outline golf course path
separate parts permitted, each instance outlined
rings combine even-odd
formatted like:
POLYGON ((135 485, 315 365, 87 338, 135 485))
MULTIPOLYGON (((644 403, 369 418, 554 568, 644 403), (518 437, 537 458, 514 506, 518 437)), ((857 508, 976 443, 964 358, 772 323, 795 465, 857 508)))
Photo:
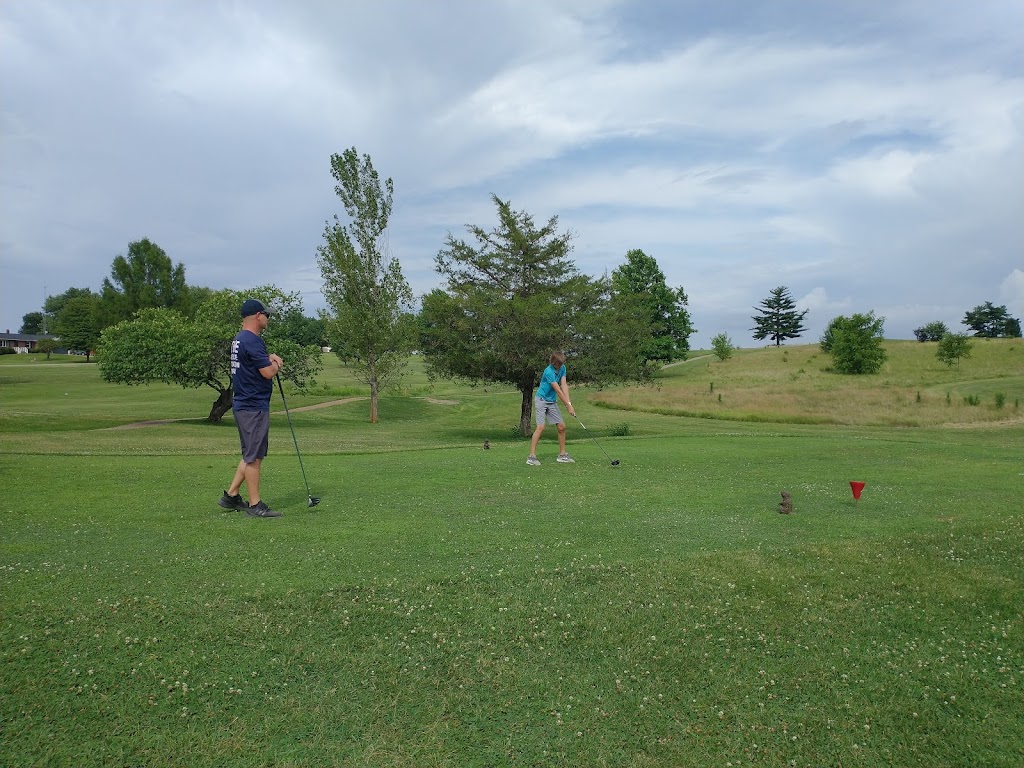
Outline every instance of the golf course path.
POLYGON ((667 364, 662 368, 667 368, 676 366, 692 362, 703 359, 713 357, 709 354, 706 354, 695 357, 667 364))
MULTIPOLYGON (((356 396, 337 400, 329 401, 312 405, 289 409, 293 412, 297 412, 308 411, 330 407, 345 404, 351 402, 369 399, 364 396, 356 396)), ((275 413, 284 413, 282 411, 275 413)))

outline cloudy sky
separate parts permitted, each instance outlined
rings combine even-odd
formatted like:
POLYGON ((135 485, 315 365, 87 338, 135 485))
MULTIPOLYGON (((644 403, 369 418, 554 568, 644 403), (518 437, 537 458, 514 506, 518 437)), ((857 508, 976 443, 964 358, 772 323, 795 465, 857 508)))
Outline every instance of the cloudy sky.
POLYGON ((911 338, 914 327, 939 319, 958 331, 965 311, 989 299, 1024 317, 1024 3, 1015 0, 389 0, 0 0, 0 329, 18 330, 23 315, 71 286, 97 289, 129 242, 148 236, 185 267, 189 284, 239 289, 269 282, 302 294, 308 314, 324 306, 316 253, 327 220, 341 211, 330 172, 329 156, 355 145, 396 188, 390 243, 416 295, 441 284, 432 262, 448 231, 463 237, 466 224, 494 225, 493 193, 542 221, 554 214, 575 236, 573 257, 580 270, 596 276, 622 265, 626 250, 639 247, 657 260, 671 285, 685 288, 698 332, 690 342, 696 349, 723 331, 739 346, 757 346, 750 334, 752 308, 781 284, 810 312, 804 342, 814 342, 833 316, 871 310, 886 317, 886 337, 911 338))

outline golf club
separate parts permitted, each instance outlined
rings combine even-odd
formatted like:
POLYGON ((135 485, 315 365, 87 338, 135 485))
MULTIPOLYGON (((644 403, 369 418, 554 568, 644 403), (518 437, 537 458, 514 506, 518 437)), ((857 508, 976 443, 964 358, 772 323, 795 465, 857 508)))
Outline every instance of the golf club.
POLYGON ((279 390, 281 395, 293 440, 298 458, 308 498, 308 507, 311 508, 320 503, 320 498, 312 496, 310 490, 306 477, 298 445, 284 393, 282 383, 279 375, 275 375, 279 390))
POLYGON ((574 417, 587 434, 591 437, 611 463, 612 466, 618 466, 621 462, 617 459, 612 459, 607 453, 595 436, 589 432, 589 431, 580 419, 574 415, 574 417))

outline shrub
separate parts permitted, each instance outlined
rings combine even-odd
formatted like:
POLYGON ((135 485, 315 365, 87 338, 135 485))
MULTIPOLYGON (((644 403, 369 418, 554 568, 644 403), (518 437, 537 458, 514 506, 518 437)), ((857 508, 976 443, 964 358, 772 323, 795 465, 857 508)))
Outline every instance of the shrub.
POLYGON ((935 321, 913 330, 913 333, 919 342, 938 341, 949 332, 947 326, 940 321, 935 321))
POLYGON ((609 426, 608 430, 609 436, 628 436, 630 433, 630 427, 628 423, 621 423, 609 426))
POLYGON ((712 344, 713 350, 716 357, 723 362, 731 357, 733 353, 734 347, 730 338, 725 333, 721 333, 712 338, 712 344))
POLYGON ((38 340, 34 351, 41 353, 46 353, 47 359, 51 359, 51 354, 57 349, 58 344, 56 340, 52 338, 43 338, 38 340))
POLYGON ((940 339, 936 352, 936 357, 948 367, 952 367, 955 362, 959 369, 959 363, 961 358, 969 358, 971 354, 972 343, 966 335, 962 334, 955 334, 947 333, 940 339))
POLYGON ((876 317, 873 310, 865 314, 856 313, 849 317, 840 316, 832 320, 821 340, 821 348, 832 355, 834 368, 837 372, 845 374, 873 374, 879 371, 886 359, 886 352, 882 346, 884 317, 876 317))
POLYGON ((1005 406, 1006 400, 1006 395, 1001 392, 995 394, 994 398, 995 402, 995 407, 1001 410, 1005 406))
POLYGON ((16 354, 16 350, 11 347, 0 347, 0 355, 12 354, 16 354))
POLYGON ((975 394, 971 394, 963 397, 963 400, 966 405, 975 406, 980 405, 980 397, 975 394))

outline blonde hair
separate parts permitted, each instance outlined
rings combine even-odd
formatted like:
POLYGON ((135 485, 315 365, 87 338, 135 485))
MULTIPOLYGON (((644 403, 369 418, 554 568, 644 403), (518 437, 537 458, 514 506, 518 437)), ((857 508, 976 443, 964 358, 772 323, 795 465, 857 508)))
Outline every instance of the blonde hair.
POLYGON ((560 351, 554 351, 550 356, 549 362, 553 367, 560 368, 565 362, 566 358, 564 353, 560 351))

